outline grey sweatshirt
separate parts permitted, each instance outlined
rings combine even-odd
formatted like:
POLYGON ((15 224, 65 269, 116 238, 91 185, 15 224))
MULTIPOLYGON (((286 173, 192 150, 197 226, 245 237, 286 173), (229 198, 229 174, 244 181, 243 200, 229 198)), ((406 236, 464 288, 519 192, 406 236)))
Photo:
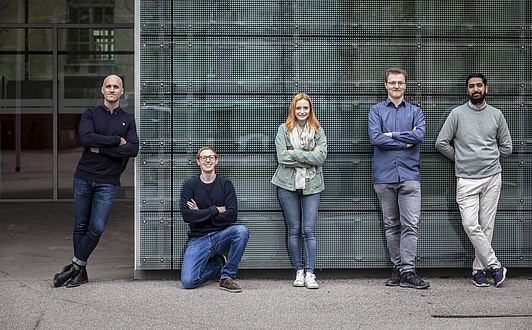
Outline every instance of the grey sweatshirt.
POLYGON ((463 178, 480 178, 489 177, 502 171, 499 159, 509 156, 512 152, 512 141, 506 121, 501 111, 487 104, 483 109, 473 108, 469 102, 452 110, 445 122, 437 138, 435 146, 438 151, 451 160, 455 161, 455 176, 463 178), (454 147, 449 143, 454 139, 454 147))

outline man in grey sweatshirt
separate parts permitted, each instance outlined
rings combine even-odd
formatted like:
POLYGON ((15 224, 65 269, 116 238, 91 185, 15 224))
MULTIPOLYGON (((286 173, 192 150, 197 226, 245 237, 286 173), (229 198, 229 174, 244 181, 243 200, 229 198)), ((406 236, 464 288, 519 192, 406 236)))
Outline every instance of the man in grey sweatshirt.
POLYGON ((484 273, 489 270, 494 279, 494 283, 498 288, 506 278, 506 268, 502 267, 494 252, 491 244, 497 207, 501 189, 501 170, 500 159, 509 156, 512 152, 512 142, 506 121, 500 110, 487 104, 485 98, 488 88, 486 78, 481 74, 476 73, 469 76, 466 81, 467 92, 469 102, 453 109, 446 120, 437 138, 435 146, 438 151, 455 162, 455 174, 457 178, 457 194, 456 198, 461 214, 463 227, 469 238, 475 250, 475 259, 473 263, 473 280, 476 286, 483 287, 489 286, 484 273), (450 143, 453 139, 454 146, 450 143))

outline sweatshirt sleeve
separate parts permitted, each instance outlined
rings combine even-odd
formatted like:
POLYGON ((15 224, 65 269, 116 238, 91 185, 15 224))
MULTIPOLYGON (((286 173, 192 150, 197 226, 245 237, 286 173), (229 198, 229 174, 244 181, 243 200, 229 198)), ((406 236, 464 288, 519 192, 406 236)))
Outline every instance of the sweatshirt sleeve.
POLYGON ((501 112, 499 119, 499 125, 497 133, 498 147, 500 155, 500 158, 504 158, 509 156, 512 152, 512 141, 507 123, 504 117, 501 112))
POLYGON ((138 153, 139 149, 139 140, 136 129, 136 125, 135 120, 132 115, 129 120, 125 138, 127 144, 105 148, 107 147, 100 148, 100 153, 113 157, 119 158, 123 158, 136 157, 138 153))
POLYGON ((180 205, 180 209, 183 219, 187 223, 197 223, 206 222, 210 224, 213 217, 218 213, 218 208, 214 205, 210 206, 209 208, 197 210, 190 209, 186 203, 194 198, 194 189, 192 183, 193 179, 189 179, 184 183, 181 195, 180 205))
POLYGON ((90 108, 84 111, 84 112, 80 121, 79 131, 80 141, 85 148, 90 147, 100 148, 109 147, 119 146, 121 140, 120 136, 116 135, 112 136, 107 136, 95 133, 93 113, 90 108))
POLYGON ((447 118, 441 130, 440 131, 436 140, 435 147, 438 151, 446 157, 453 161, 455 160, 455 151, 454 147, 450 143, 454 138, 456 134, 457 128, 457 120, 453 110, 447 118))
POLYGON ((237 205, 237 199, 234 187, 231 181, 227 180, 224 184, 224 204, 226 211, 215 215, 212 221, 213 225, 223 227, 221 226, 226 226, 237 221, 238 208, 237 205))

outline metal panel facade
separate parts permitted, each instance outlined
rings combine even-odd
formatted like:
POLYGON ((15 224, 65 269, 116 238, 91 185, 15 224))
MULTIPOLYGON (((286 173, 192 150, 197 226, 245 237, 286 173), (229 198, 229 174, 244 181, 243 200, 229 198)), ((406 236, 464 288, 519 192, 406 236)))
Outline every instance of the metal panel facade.
POLYGON ((472 72, 483 72, 488 79, 490 104, 502 110, 508 122, 513 141, 514 154, 503 161, 503 185, 492 246, 506 267, 532 267, 532 67, 532 6, 528 0, 462 1, 179 1, 137 0, 136 44, 138 102, 136 112, 141 150, 136 162, 136 270, 179 269, 187 241, 188 226, 182 221, 179 209, 180 192, 184 181, 200 172, 195 160, 196 150, 205 145, 214 146, 220 157, 217 173, 228 177, 234 182, 239 204, 239 221, 250 228, 250 241, 239 268, 291 268, 287 245, 287 229, 271 178, 277 165, 274 140, 277 128, 285 120, 292 96, 303 91, 312 98, 318 119, 327 134, 329 154, 324 167, 326 190, 322 193, 317 228, 317 268, 377 268, 390 266, 379 206, 371 180, 372 149, 367 132, 367 117, 370 106, 385 99, 384 74, 388 67, 401 67, 409 73, 406 100, 423 108, 428 130, 421 147, 422 219, 420 223, 417 267, 470 267, 475 253, 462 227, 455 196, 454 165, 434 149, 435 139, 449 112, 466 100, 465 79, 472 72))

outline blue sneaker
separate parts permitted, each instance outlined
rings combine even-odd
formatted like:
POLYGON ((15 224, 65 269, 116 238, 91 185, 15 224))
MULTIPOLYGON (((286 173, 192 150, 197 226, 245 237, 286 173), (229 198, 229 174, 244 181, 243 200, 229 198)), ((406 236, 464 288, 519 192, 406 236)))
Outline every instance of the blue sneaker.
POLYGON ((492 267, 489 270, 494 280, 494 284, 498 287, 503 283, 506 278, 507 269, 503 267, 501 267, 496 269, 492 267))
POLYGON ((478 270, 473 276, 473 281, 477 287, 489 287, 489 283, 486 278, 485 275, 484 271, 480 270, 478 270))

